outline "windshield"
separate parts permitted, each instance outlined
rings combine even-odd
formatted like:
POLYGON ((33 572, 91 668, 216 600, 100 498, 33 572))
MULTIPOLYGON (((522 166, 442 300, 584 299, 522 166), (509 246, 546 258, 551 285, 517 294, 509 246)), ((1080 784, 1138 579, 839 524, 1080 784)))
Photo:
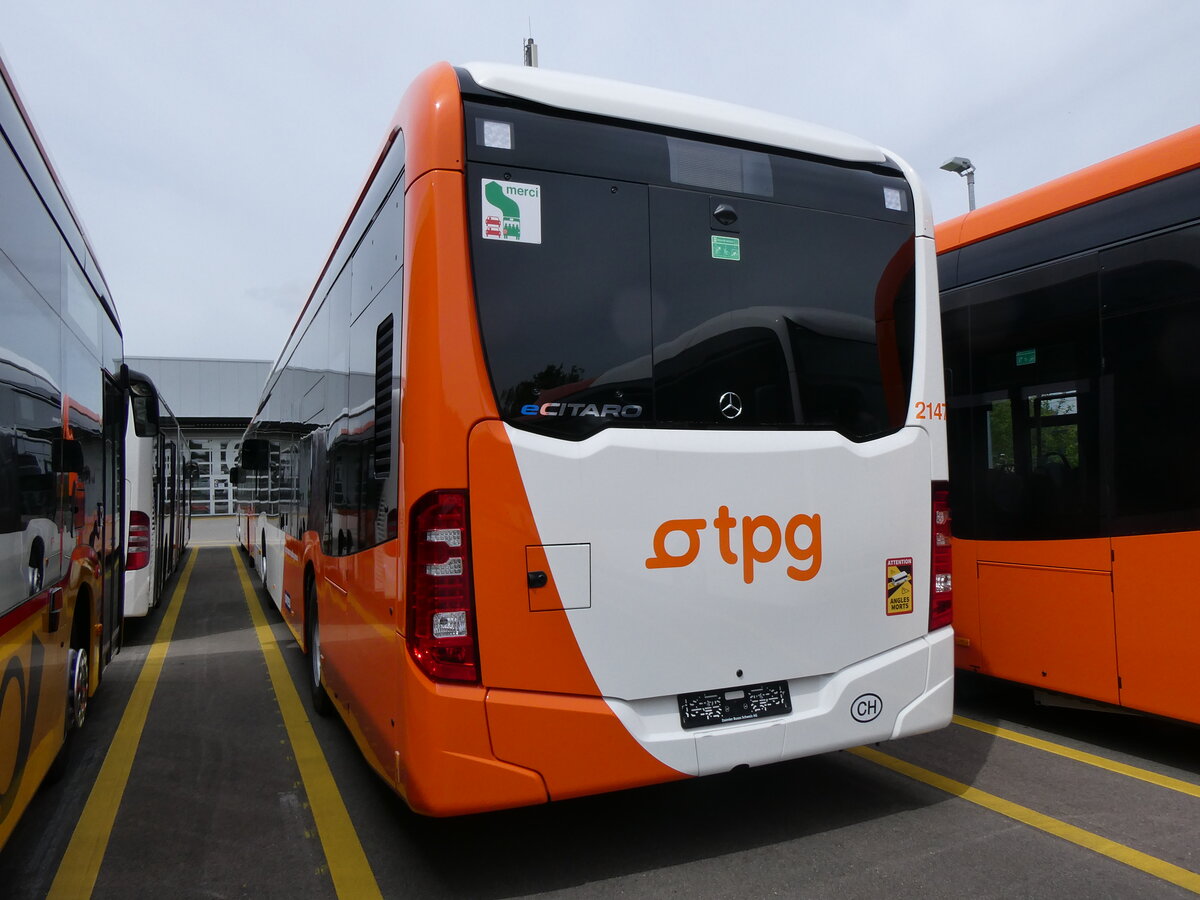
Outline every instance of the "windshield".
POLYGON ((864 441, 899 429, 907 412, 913 341, 913 221, 910 190, 897 170, 848 166, 596 122, 468 102, 468 185, 473 271, 484 348, 501 415, 513 426, 578 440, 604 427, 822 429, 864 441))

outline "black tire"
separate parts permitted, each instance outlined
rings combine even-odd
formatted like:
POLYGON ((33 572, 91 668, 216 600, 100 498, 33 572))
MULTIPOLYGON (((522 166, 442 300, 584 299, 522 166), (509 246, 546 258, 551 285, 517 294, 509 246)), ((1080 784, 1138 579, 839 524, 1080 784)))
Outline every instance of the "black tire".
POLYGON ((329 717, 334 711, 333 704, 323 684, 322 669, 322 661, 320 649, 320 630, 314 577, 310 573, 305 580, 305 620, 306 642, 309 658, 309 675, 310 695, 314 711, 318 716, 329 717))
POLYGON ((44 547, 42 539, 39 537, 34 539, 31 546, 27 569, 27 586, 31 594, 40 592, 43 586, 44 578, 44 547))
POLYGON ((89 603, 86 593, 81 593, 76 603, 76 617, 73 625, 71 642, 68 657, 68 680, 63 744, 47 772, 46 781, 50 784, 61 779, 71 766, 72 753, 76 734, 84 725, 88 706, 89 652, 87 641, 88 631, 86 618, 79 615, 80 605, 89 603))

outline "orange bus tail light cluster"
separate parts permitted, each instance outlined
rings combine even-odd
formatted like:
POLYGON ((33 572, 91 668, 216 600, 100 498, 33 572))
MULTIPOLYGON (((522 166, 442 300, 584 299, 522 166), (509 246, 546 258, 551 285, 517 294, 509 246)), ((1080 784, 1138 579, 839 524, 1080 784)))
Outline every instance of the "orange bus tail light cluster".
POLYGON ((951 553, 951 520, 948 483, 934 482, 932 494, 932 566, 930 594, 929 632, 951 625, 953 618, 953 599, 951 553))
POLYGON ((149 564, 151 545, 151 532, 149 515, 141 511, 131 511, 129 524, 128 549, 126 564, 126 571, 140 570, 149 564))
POLYGON ((422 671, 436 681, 478 682, 478 650, 475 629, 467 518, 467 496, 465 491, 435 491, 423 497, 414 507, 411 518, 408 585, 407 626, 409 651, 422 671))

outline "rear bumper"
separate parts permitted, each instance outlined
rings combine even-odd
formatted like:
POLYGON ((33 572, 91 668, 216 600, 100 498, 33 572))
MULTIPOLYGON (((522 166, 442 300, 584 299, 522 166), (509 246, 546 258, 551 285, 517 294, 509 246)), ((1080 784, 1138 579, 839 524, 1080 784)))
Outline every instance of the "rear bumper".
POLYGON ((680 723, 677 698, 669 696, 634 702, 491 690, 486 701, 492 747, 498 759, 542 773, 550 798, 555 799, 725 771, 744 765, 760 765, 934 730, 950 723, 953 699, 953 630, 948 627, 830 675, 789 680, 793 710, 789 715, 684 731, 680 723))
POLYGON ((610 700, 610 707, 637 741, 662 762, 688 775, 704 775, 727 771, 741 765, 761 765, 929 731, 949 724, 953 710, 953 629, 945 628, 829 675, 789 680, 792 710, 788 715, 742 723, 700 728, 686 732, 681 729, 675 696, 628 703, 610 700))
POLYGON ((674 695, 631 703, 601 698, 428 684, 410 665, 409 716, 414 738, 397 757, 397 787, 416 811, 433 815, 454 815, 531 804, 722 772, 738 767, 766 764, 934 730, 950 723, 953 698, 953 629, 946 628, 830 675, 789 680, 793 710, 788 716, 683 731, 674 695))

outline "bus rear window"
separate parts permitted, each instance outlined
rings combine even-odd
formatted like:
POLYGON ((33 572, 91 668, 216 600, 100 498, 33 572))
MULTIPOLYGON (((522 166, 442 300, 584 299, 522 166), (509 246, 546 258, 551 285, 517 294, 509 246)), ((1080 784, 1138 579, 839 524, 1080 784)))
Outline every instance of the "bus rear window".
MULTIPOLYGON (((604 427, 821 429, 836 431, 853 440, 869 440, 900 428, 907 412, 913 352, 913 213, 894 209, 897 191, 907 201, 909 188, 898 175, 744 151, 724 155, 718 145, 708 158, 714 169, 680 176, 679 139, 634 131, 631 171, 617 178, 611 156, 602 175, 573 171, 588 154, 569 154, 571 132, 585 123, 561 122, 558 163, 541 149, 538 169, 476 161, 467 167, 475 289, 486 357, 502 418, 514 426, 569 439, 582 439, 604 427), (801 189, 813 166, 823 170, 822 209, 801 189), (652 141, 661 144, 661 170, 653 164, 652 141), (846 204, 831 201, 841 183, 846 204), (804 179, 790 169, 805 166, 804 179)), ((687 154, 697 166, 707 158, 690 146, 687 154)))

